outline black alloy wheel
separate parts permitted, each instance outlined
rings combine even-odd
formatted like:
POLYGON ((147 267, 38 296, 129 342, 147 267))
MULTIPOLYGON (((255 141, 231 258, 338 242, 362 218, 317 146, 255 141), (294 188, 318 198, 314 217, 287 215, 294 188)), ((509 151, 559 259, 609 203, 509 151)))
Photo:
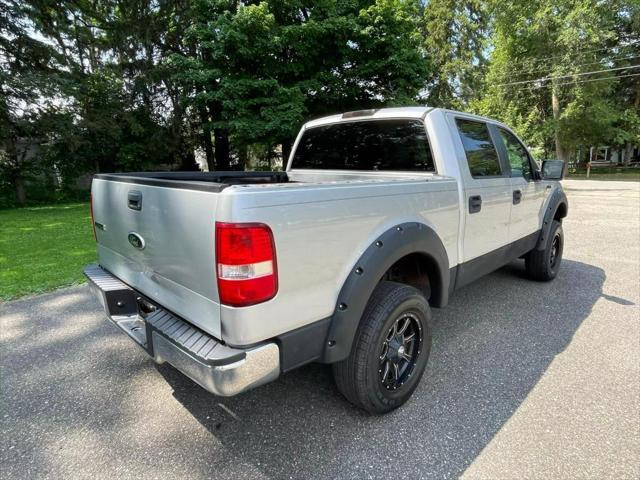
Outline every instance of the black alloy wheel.
POLYGON ((404 385, 414 372, 416 363, 422 347, 422 329, 416 315, 410 312, 405 312, 392 324, 387 333, 381 348, 379 374, 380 380, 387 390, 396 390, 404 385))

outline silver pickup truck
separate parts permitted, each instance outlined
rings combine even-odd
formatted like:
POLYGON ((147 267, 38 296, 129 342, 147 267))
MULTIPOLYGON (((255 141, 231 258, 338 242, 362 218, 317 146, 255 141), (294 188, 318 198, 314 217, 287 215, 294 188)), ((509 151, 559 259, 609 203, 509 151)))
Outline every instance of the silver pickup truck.
POLYGON ((348 400, 373 414, 387 412, 403 404, 413 393, 425 369, 431 347, 431 308, 445 307, 453 291, 519 257, 531 278, 542 281, 553 280, 559 270, 563 249, 562 219, 567 215, 568 202, 559 183, 564 169, 561 161, 544 162, 540 168, 511 129, 497 121, 454 111, 422 107, 409 107, 351 112, 310 121, 301 128, 284 172, 182 172, 97 174, 92 182, 92 215, 100 263, 86 267, 85 273, 111 321, 159 363, 167 362, 215 395, 231 396, 276 379, 281 374, 310 362, 332 363, 337 386, 348 400))

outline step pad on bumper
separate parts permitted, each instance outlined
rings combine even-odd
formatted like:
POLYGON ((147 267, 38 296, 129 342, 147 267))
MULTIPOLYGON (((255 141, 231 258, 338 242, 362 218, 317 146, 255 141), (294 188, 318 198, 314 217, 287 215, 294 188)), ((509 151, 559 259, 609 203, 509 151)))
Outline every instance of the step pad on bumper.
POLYGON ((182 349, 202 362, 211 365, 227 364, 244 359, 245 352, 237 349, 233 349, 222 344, 217 340, 167 311, 162 309, 159 309, 146 317, 146 321, 149 327, 182 349))
POLYGON ((99 266, 90 264, 84 271, 90 287, 103 306, 106 316, 110 320, 148 353, 158 363, 167 362, 207 390, 217 395, 228 396, 235 395, 276 379, 280 373, 280 360, 279 347, 275 342, 265 343, 244 349, 232 348, 223 344, 218 340, 147 299, 143 294, 133 289, 99 266))

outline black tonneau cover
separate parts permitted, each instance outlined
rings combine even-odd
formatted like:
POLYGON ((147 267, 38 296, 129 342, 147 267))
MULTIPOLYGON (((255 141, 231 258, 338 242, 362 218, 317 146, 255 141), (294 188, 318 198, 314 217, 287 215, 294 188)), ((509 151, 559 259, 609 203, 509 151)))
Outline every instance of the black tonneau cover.
POLYGON ((286 172, 238 171, 215 171, 213 172, 148 172, 114 173, 96 174, 93 178, 113 181, 164 187, 219 192, 232 185, 245 184, 276 183, 287 183, 289 180, 286 172))

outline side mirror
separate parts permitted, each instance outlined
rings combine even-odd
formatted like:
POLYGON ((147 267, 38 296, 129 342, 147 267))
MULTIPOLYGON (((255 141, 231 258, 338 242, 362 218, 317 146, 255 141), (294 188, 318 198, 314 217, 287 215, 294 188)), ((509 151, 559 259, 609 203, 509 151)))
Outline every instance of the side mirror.
POLYGON ((543 180, 562 180, 564 176, 565 166, 564 161, 560 160, 547 160, 542 162, 542 166, 541 175, 543 180))

